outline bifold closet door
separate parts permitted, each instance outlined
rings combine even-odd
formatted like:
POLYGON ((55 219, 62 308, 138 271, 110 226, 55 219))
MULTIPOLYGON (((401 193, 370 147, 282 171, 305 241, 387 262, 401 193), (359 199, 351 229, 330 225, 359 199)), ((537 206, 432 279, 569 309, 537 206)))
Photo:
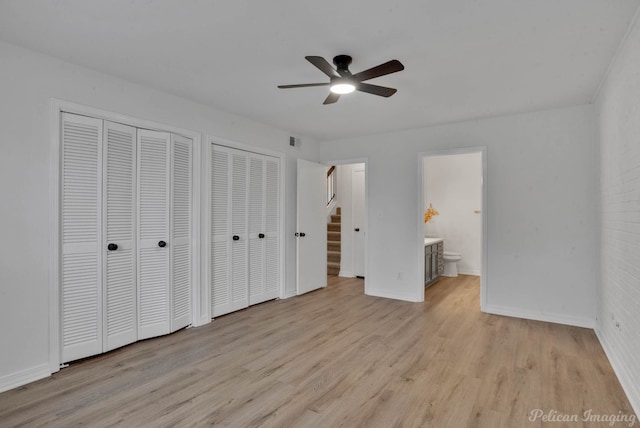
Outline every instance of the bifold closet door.
POLYGON ((170 316, 169 245, 170 189, 170 134, 167 133, 138 129, 137 153, 138 181, 137 189, 138 243, 138 340, 170 333, 170 316))
POLYGON ((171 152, 171 243, 169 247, 171 260, 171 276, 170 281, 172 285, 171 306, 171 333, 190 324, 192 316, 191 309, 191 277, 192 257, 191 246, 192 192, 192 140, 181 136, 172 135, 171 152))
POLYGON ((211 216, 211 299, 212 317, 219 316, 249 306, 248 243, 247 217, 248 199, 247 183, 248 177, 248 153, 238 150, 212 145, 211 216))
POLYGON ((102 206, 102 153, 103 121, 96 119, 64 113, 62 117, 61 130, 61 261, 60 271, 61 292, 61 357, 63 362, 82 358, 102 352, 102 255, 100 249, 102 242, 101 224, 102 206))
POLYGON ((103 224, 103 243, 101 251, 103 255, 103 291, 104 313, 103 321, 104 341, 103 352, 137 341, 137 308, 135 222, 136 166, 136 128, 116 123, 104 122, 104 149, 103 224))
POLYGON ((252 305, 273 299, 278 297, 279 278, 279 172, 279 159, 256 154, 250 154, 249 162, 249 304, 252 305))

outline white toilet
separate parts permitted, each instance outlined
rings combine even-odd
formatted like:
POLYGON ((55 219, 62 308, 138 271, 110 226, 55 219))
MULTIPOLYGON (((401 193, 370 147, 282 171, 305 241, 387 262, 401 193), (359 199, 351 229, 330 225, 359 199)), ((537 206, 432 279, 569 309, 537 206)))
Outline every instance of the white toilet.
POLYGON ((461 253, 443 251, 444 270, 441 276, 452 277, 457 277, 458 275, 457 262, 461 260, 461 253))

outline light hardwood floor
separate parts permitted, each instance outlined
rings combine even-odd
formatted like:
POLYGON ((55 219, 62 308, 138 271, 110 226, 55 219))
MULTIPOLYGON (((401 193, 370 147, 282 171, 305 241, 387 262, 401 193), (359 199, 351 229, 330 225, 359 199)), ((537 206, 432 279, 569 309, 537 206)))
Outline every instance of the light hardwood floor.
POLYGON ((442 278, 427 290, 425 303, 411 303, 364 296, 362 280, 331 277, 329 287, 298 297, 263 304, 219 318, 207 326, 184 330, 169 336, 147 340, 74 364, 47 379, 0 394, 0 426, 94 427, 109 426, 208 426, 389 427, 410 426, 441 427, 554 427, 609 426, 608 422, 588 423, 581 420, 585 409, 603 415, 634 414, 592 330, 484 314, 479 311, 479 283, 477 277, 442 278), (579 415, 580 421, 567 423, 528 421, 531 410, 579 415))

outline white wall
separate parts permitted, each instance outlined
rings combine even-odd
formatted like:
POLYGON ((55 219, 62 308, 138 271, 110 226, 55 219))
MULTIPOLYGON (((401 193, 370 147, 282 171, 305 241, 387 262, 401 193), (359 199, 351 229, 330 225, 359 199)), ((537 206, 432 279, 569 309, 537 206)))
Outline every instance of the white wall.
POLYGON ((420 153, 437 149, 486 146, 488 165, 488 206, 484 208, 488 219, 487 311, 591 327, 594 323, 598 246, 598 203, 595 143, 593 128, 594 113, 592 105, 569 108, 480 120, 321 143, 320 156, 322 160, 348 159, 367 157, 368 207, 368 265, 366 293, 415 301, 421 298, 421 260, 422 212, 420 204, 420 153))
POLYGON ((0 248, 0 336, 0 391, 48 374, 49 313, 49 227, 50 125, 51 97, 199 132, 235 141, 285 153, 286 163, 283 168, 286 176, 286 242, 285 279, 288 294, 295 294, 295 242, 294 238, 296 195, 296 158, 317 159, 317 144, 312 140, 303 136, 301 149, 288 147, 289 133, 151 89, 134 84, 4 43, 0 41, 0 129, 2 133, 0 145, 0 223, 2 227, 2 244, 0 248))
MULTIPOLYGON (((339 276, 348 277, 354 277, 354 230, 352 206, 352 173, 356 170, 361 170, 365 168, 365 163, 356 163, 354 164, 337 165, 337 169, 338 173, 337 177, 338 185, 337 194, 339 203, 338 204, 341 208, 341 263, 339 276)), ((358 233, 366 233, 364 225, 359 225, 361 231, 358 233)), ((364 188, 360 190, 364 193, 364 188)))
POLYGON ((596 331, 636 413, 640 415, 640 25, 637 21, 632 28, 615 61, 597 99, 596 106, 598 117, 600 144, 601 238, 601 280, 596 331))
POLYGON ((441 214, 432 218, 431 222, 424 224, 425 235, 440 237, 444 239, 444 251, 450 251, 459 253, 463 256, 458 263, 458 271, 463 274, 480 275, 481 271, 481 244, 482 220, 481 213, 475 211, 482 211, 482 153, 469 153, 463 154, 440 156, 427 156, 424 160, 425 191, 423 213, 427 209, 430 203, 441 214))

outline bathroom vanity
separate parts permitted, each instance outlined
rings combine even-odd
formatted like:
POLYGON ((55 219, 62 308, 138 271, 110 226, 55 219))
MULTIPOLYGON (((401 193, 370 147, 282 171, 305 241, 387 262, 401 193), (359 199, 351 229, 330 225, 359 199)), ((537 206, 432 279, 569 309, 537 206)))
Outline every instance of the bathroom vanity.
POLYGON ((424 238, 425 275, 425 286, 429 286, 438 279, 444 270, 443 249, 443 239, 439 238, 424 238))

